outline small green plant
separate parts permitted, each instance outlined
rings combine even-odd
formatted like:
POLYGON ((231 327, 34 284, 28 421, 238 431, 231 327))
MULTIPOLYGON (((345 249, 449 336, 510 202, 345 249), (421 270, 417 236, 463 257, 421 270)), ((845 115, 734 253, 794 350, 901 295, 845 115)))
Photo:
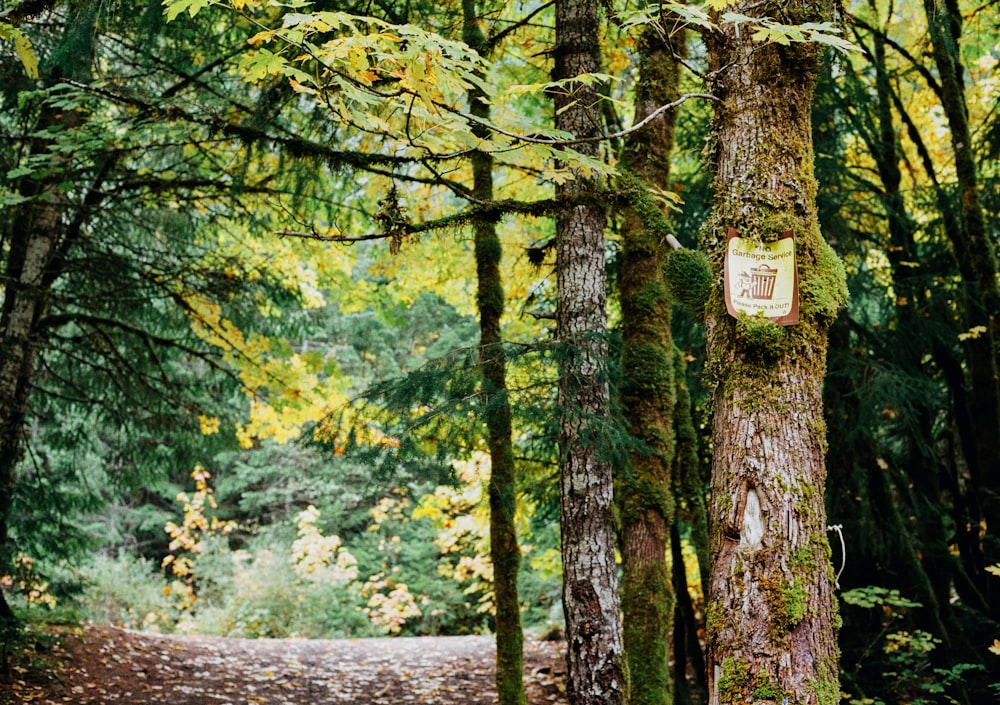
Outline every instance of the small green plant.
POLYGON ((883 607, 890 617, 901 616, 903 610, 921 607, 920 603, 909 600, 903 597, 898 590, 885 588, 877 586, 866 586, 846 591, 841 594, 841 598, 846 603, 865 608, 883 607))
MULTIPOLYGON (((902 596, 898 590, 874 586, 867 586, 843 592, 841 596, 845 603, 868 609, 879 609, 882 614, 882 629, 869 648, 879 648, 883 656, 883 675, 891 684, 891 691, 899 697, 899 701, 914 705, 928 705, 955 702, 948 694, 949 690, 961 684, 966 674, 985 670, 983 664, 958 663, 948 668, 936 668, 931 666, 931 655, 941 641, 926 631, 896 628, 910 609, 920 608, 920 604, 902 596)), ((881 705, 882 700, 867 698, 851 698, 850 705, 881 705)))

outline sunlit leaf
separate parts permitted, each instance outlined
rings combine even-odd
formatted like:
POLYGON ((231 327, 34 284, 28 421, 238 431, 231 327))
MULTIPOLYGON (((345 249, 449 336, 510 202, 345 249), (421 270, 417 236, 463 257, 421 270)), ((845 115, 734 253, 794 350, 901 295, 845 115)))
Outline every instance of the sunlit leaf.
POLYGON ((186 11, 191 17, 195 17, 201 9, 213 4, 213 0, 164 0, 163 3, 167 20, 172 21, 178 17, 181 13, 186 11))
POLYGON ((25 36, 21 30, 4 22, 0 21, 0 39, 10 41, 14 44, 15 50, 29 78, 37 79, 39 76, 39 61, 32 47, 30 40, 25 36))

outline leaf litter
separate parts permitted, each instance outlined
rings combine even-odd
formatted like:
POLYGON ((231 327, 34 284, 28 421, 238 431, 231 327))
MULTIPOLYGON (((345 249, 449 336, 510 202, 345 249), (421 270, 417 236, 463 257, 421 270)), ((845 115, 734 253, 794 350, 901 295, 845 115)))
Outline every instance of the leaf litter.
MULTIPOLYGON (((45 680, 15 680, 0 686, 0 703, 32 703, 40 705, 74 705, 122 703, 128 705, 401 705, 491 705, 496 702, 494 637, 488 636, 408 637, 331 640, 297 639, 241 639, 214 637, 181 637, 131 631, 102 625, 87 625, 78 634, 66 636, 64 649, 59 655, 60 667, 45 680)), ((530 705, 566 704, 563 643, 525 639, 525 681, 530 705)))

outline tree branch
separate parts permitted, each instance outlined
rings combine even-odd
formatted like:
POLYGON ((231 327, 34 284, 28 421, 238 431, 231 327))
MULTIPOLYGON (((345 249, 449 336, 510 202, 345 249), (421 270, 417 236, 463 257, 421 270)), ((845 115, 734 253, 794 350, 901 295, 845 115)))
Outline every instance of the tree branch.
POLYGON ((619 139, 641 129, 664 113, 693 98, 702 98, 710 100, 719 100, 715 95, 704 93, 688 93, 682 95, 676 100, 659 107, 642 120, 631 127, 609 134, 586 138, 566 139, 541 138, 518 134, 511 132, 473 116, 444 105, 439 106, 474 123, 482 126, 494 132, 525 143, 555 146, 571 146, 579 144, 600 142, 619 139))
POLYGON ((554 5, 554 0, 549 0, 520 20, 496 34, 488 38, 485 43, 483 49, 480 53, 488 56, 496 46, 498 46, 507 36, 528 25, 533 18, 545 10, 554 5))
POLYGON ((509 200, 489 202, 473 206, 465 211, 433 220, 420 223, 396 222, 393 231, 354 236, 344 235, 323 235, 314 230, 310 231, 280 230, 275 233, 279 235, 328 242, 338 242, 349 243, 384 239, 405 236, 463 225, 478 220, 487 220, 496 222, 506 215, 515 213, 528 216, 543 217, 562 209, 571 207, 580 202, 593 202, 593 194, 582 194, 576 199, 546 199, 530 202, 509 200))

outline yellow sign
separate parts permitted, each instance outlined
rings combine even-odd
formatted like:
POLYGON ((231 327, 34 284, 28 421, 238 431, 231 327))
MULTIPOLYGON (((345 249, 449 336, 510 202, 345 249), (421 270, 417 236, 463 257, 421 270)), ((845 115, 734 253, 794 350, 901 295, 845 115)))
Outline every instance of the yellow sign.
POLYGON ((791 325, 798 323, 798 284, 793 231, 786 231, 778 241, 766 243, 751 239, 739 237, 736 229, 729 229, 724 270, 725 293, 728 312, 736 318, 741 312, 750 315, 760 315, 780 325, 791 325))

